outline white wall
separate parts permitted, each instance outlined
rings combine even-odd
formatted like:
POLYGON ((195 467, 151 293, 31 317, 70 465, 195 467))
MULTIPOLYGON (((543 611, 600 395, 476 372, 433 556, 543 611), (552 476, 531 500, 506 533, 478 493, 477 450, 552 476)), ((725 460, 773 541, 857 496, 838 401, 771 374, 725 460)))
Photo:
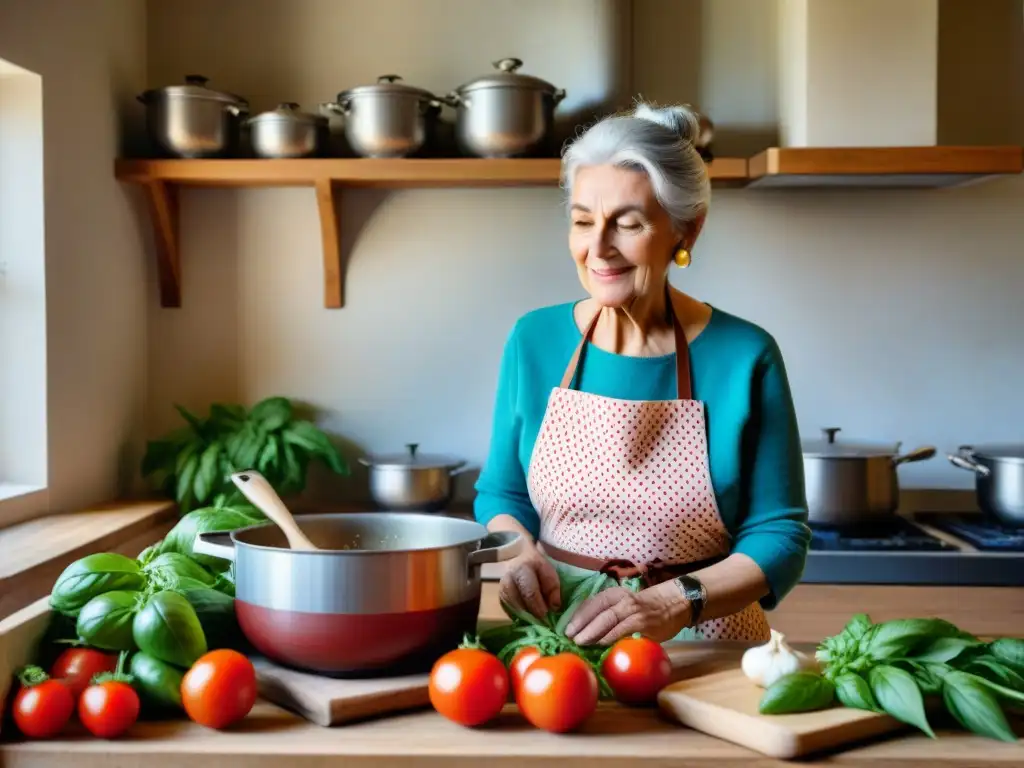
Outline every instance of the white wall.
MULTIPOLYGON (((177 423, 171 401, 202 408, 214 397, 251 401, 274 392, 326 408, 325 425, 352 442, 351 450, 393 451, 414 440, 426 451, 454 452, 478 463, 486 454, 497 365, 503 339, 515 317, 533 307, 579 297, 558 190, 346 191, 341 209, 342 245, 349 253, 345 309, 323 310, 318 220, 312 190, 191 191, 182 196, 183 309, 161 310, 150 270, 148 429, 154 434, 177 423)), ((843 192, 718 191, 691 269, 674 274, 674 284, 717 306, 761 323, 778 337, 788 363, 802 430, 812 436, 822 426, 843 426, 845 435, 933 444, 946 451, 963 442, 1022 438, 1024 359, 1024 258, 1024 179, 944 192, 843 192)), ((162 86, 197 71, 224 88, 249 96, 256 110, 290 99, 309 107, 386 72, 399 72, 410 82, 443 91, 486 71, 492 58, 517 55, 529 70, 567 88, 570 111, 595 101, 623 102, 619 79, 633 70, 634 91, 659 100, 693 101, 719 122, 719 152, 755 151, 777 132, 774 5, 763 0, 637 1, 631 36, 636 55, 630 58, 614 11, 625 4, 591 0, 503 3, 465 0, 377 2, 371 16, 362 3, 333 0, 254 1, 151 0, 149 7, 149 86, 162 86)), ((939 459, 900 470, 906 486, 970 488, 970 477, 939 459)), ((315 485, 320 498, 362 496, 361 475, 352 484, 315 485)))
POLYGON ((58 511, 117 497, 134 468, 142 435, 142 405, 145 392, 146 309, 143 222, 130 203, 131 198, 113 176, 113 159, 122 152, 120 117, 145 82, 145 3, 135 0, 0 0, 0 57, 42 76, 43 88, 46 273, 47 385, 50 508, 58 511))

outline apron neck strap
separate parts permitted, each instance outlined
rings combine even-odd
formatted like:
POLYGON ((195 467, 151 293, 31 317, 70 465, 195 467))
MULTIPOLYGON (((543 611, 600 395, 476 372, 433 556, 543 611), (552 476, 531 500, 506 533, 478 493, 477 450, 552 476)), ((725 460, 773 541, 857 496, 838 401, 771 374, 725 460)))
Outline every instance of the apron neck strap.
MULTIPOLYGON (((674 308, 670 289, 666 284, 666 308, 672 320, 676 345, 677 398, 681 400, 687 400, 692 399, 692 390, 689 349, 685 334, 674 308)), ((574 352, 569 362, 559 386, 564 389, 570 388, 579 371, 581 361, 586 344, 591 340, 597 321, 601 314, 599 310, 591 320, 583 332, 581 339, 574 352)))

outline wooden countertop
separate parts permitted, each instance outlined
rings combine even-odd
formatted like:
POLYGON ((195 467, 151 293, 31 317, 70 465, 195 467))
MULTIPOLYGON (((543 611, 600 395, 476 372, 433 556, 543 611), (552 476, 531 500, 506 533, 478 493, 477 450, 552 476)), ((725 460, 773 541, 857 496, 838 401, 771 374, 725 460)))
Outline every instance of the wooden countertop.
MULTIPOLYGON (((313 725, 283 709, 261 700, 242 723, 226 732, 211 731, 185 720, 141 722, 122 740, 106 741, 90 737, 76 723, 61 741, 15 742, 8 728, 0 738, 0 765, 4 768, 40 768, 72 764, 77 768, 159 768, 185 765, 189 768, 269 767, 282 762, 290 768, 309 768, 341 764, 348 766, 482 766, 500 768, 525 765, 591 768, 641 759, 649 766, 741 766, 749 768, 787 764, 686 728, 663 717, 656 709, 629 709, 605 702, 579 732, 557 736, 531 728, 511 705, 494 724, 473 730, 455 725, 428 709, 330 728, 313 725)), ((940 728, 935 741, 909 729, 854 748, 848 748, 816 761, 802 761, 811 765, 930 767, 1009 766, 1024 763, 1024 748, 940 728)), ((742 648, 733 643, 687 644, 684 677, 737 665, 742 648)), ((480 618, 492 619, 500 616, 495 584, 485 584, 480 618)), ((19 617, 14 615, 0 624, 8 633, 19 617)), ((33 622, 31 606, 19 614, 33 622)))

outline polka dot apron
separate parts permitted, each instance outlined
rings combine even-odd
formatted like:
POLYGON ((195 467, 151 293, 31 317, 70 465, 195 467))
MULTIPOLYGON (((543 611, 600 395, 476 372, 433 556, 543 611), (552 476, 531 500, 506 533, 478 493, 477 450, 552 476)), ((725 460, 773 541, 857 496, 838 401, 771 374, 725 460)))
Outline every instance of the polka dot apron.
MULTIPOLYGON (((568 365, 560 385, 552 390, 528 469, 529 496, 541 519, 540 546, 559 572, 563 586, 562 605, 566 607, 581 589, 590 594, 618 584, 635 590, 709 565, 729 555, 731 538, 720 516, 710 479, 703 402, 692 399, 688 344, 671 305, 677 352, 677 400, 638 401, 609 398, 572 389, 586 345, 593 333, 597 316, 589 323, 568 365)), ((716 639, 766 642, 770 636, 768 621, 757 602, 735 614, 684 629, 675 639, 716 639)))

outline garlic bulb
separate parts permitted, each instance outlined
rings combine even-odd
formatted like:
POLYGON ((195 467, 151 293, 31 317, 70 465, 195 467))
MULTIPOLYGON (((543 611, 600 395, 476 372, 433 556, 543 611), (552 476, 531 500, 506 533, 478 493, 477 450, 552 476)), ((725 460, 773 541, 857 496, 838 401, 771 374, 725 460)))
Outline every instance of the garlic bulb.
POLYGON ((767 688, 783 676, 805 670, 818 670, 818 665, 814 658, 791 648, 786 642, 783 634, 772 629, 769 643, 748 649, 742 657, 741 668, 746 677, 762 688, 767 688))

